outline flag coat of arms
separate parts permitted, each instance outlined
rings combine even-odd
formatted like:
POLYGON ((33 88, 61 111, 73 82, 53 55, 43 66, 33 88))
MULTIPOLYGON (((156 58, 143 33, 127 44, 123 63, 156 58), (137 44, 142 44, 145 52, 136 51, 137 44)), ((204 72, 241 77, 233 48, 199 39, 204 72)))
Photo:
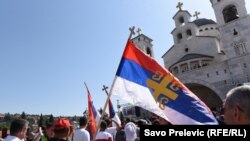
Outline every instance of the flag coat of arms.
POLYGON ((124 100, 136 106, 141 107, 162 117, 174 124, 188 125, 195 124, 217 124, 217 121, 208 107, 195 95, 176 78, 166 69, 159 64, 155 60, 138 49, 132 41, 128 40, 120 63, 111 89, 111 95, 116 95, 120 97, 124 100))

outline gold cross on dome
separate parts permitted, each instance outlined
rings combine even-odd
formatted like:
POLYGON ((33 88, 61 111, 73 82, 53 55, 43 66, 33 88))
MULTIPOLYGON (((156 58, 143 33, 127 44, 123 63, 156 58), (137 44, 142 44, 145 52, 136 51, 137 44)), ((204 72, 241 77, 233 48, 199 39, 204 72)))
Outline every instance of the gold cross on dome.
POLYGON ((136 32, 138 33, 138 35, 142 34, 140 32, 142 31, 139 27, 136 32))
POLYGON ((195 11, 195 14, 192 16, 197 18, 196 19, 200 18, 197 16, 200 15, 200 12, 195 11))
POLYGON ((178 2, 177 6, 175 7, 178 8, 180 9, 178 10, 182 10, 183 3, 182 2, 178 2))
POLYGON ((134 33, 135 27, 134 26, 129 28, 130 32, 129 38, 127 39, 131 39, 132 35, 135 35, 135 31, 134 33))

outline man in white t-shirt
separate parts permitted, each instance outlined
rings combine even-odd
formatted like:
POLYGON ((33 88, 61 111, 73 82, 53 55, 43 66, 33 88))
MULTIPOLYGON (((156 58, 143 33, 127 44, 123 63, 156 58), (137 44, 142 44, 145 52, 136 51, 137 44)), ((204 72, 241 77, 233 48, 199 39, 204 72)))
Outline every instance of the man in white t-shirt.
POLYGON ((118 129, 119 131, 121 127, 115 120, 106 119, 108 120, 105 120, 107 124, 108 127, 107 128, 105 131, 106 131, 112 135, 112 136, 114 140, 118 129))
POLYGON ((7 136, 4 141, 23 141, 25 140, 28 127, 28 121, 27 121, 23 119, 16 119, 11 122, 10 131, 10 135, 7 136))
POLYGON ((107 123, 105 121, 101 121, 100 127, 100 131, 98 132, 96 136, 95 141, 113 141, 113 138, 111 134, 104 130, 108 129, 107 128, 107 123))
POLYGON ((79 121, 79 126, 81 127, 74 132, 73 141, 90 141, 90 135, 88 131, 86 129, 88 122, 87 118, 85 117, 81 117, 79 121))

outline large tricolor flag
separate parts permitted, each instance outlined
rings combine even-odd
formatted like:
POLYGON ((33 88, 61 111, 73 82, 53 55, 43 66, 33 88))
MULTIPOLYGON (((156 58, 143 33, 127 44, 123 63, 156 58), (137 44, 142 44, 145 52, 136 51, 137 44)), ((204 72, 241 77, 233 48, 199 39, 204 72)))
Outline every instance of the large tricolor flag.
POLYGON ((95 136, 97 132, 97 124, 100 118, 100 115, 95 108, 93 104, 92 98, 89 91, 87 86, 85 82, 86 90, 87 88, 88 102, 88 108, 89 122, 88 127, 91 139, 93 139, 95 136))
POLYGON ((111 95, 115 95, 119 96, 123 99, 136 106, 138 106, 150 111, 168 120, 173 124, 180 124, 184 125, 197 124, 217 124, 217 121, 208 107, 176 78, 167 70, 159 64, 152 58, 145 54, 135 46, 131 40, 128 40, 120 63, 111 90, 111 95))

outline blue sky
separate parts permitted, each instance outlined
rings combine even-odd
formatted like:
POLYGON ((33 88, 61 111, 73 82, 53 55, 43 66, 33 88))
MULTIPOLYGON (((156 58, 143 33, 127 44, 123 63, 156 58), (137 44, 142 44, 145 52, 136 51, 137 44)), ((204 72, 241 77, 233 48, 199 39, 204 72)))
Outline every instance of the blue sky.
MULTIPOLYGON (((57 116, 62 115, 68 116, 81 115, 87 107, 87 99, 86 90, 84 86, 84 81, 86 81, 92 96, 96 108, 104 107, 106 96, 102 89, 103 84, 110 87, 114 78, 129 32, 128 28, 133 26, 142 28, 142 33, 153 39, 155 58, 160 64, 163 64, 162 56, 173 43, 173 39, 170 33, 174 28, 174 22, 172 18, 178 10, 176 6, 179 0, 1 0, 0 5, 0 98, 0 113, 19 113, 24 112, 32 114, 52 114, 57 116)), ((192 14, 196 11, 201 12, 200 18, 215 19, 213 10, 209 0, 203 0, 202 3, 198 0, 180 0, 184 4, 183 9, 188 11, 192 14)), ((112 97, 113 104, 116 108, 117 97, 112 97)), ((250 4, 246 0, 248 12, 250 10, 250 4)), ((126 103, 124 100, 119 103, 126 103)))

